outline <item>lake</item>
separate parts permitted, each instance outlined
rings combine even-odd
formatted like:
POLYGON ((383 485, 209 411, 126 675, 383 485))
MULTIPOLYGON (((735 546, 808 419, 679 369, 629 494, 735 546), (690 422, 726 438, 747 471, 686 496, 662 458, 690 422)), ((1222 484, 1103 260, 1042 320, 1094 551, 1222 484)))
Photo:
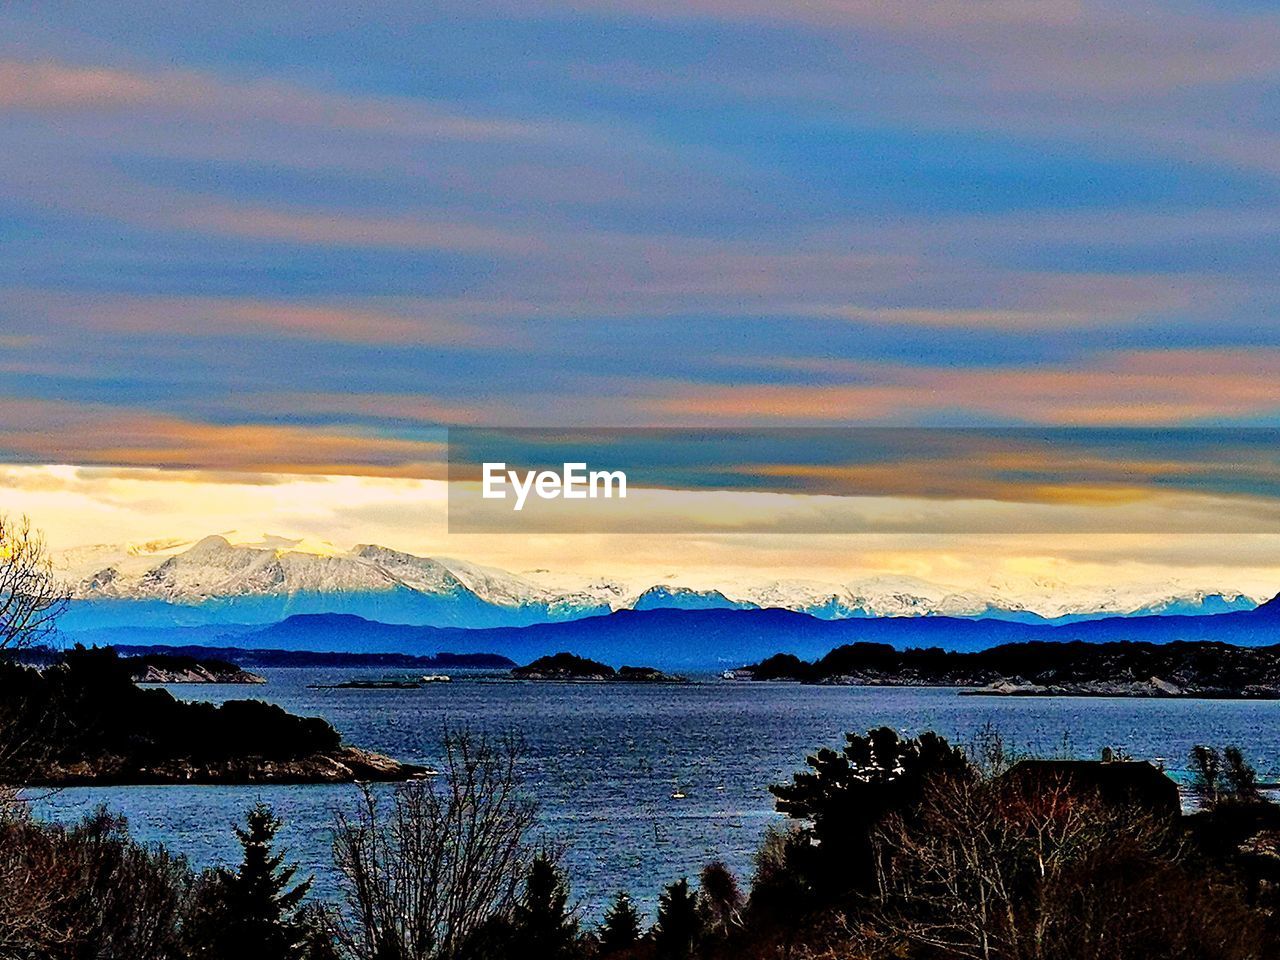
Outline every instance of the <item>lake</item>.
MULTIPOLYGON (((1164 758, 1174 776, 1185 780, 1186 756, 1195 743, 1240 745, 1267 781, 1280 774, 1280 703, 1264 701, 971 697, 938 688, 832 687, 724 681, 709 676, 687 685, 533 683, 455 674, 455 682, 407 690, 309 689, 310 684, 389 675, 385 670, 271 669, 266 686, 171 686, 176 696, 217 701, 254 696, 293 712, 327 718, 350 743, 430 766, 437 763, 439 735, 445 723, 493 732, 514 731, 524 738, 526 789, 539 803, 547 836, 565 845, 574 894, 588 919, 597 917, 618 888, 626 888, 650 911, 662 886, 719 857, 747 882, 754 852, 767 825, 778 821, 766 785, 789 778, 815 747, 842 744, 843 733, 887 724, 911 735, 931 728, 958 743, 968 742, 986 723, 994 724, 1013 748, 1051 756, 1096 757, 1104 745, 1123 750, 1136 758, 1164 758)), ((257 798, 269 802, 286 823, 281 837, 305 872, 315 873, 317 896, 333 896, 328 829, 335 810, 352 806, 354 786, 167 786, 73 788, 33 799, 38 816, 73 820, 101 803, 127 816, 136 837, 163 842, 200 866, 238 862, 239 849, 230 827, 257 798)))

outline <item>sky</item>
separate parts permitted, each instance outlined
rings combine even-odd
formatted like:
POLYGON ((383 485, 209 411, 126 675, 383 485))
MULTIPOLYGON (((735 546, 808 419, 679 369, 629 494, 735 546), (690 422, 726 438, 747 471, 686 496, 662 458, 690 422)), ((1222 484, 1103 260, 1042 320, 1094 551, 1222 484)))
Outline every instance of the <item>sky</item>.
MULTIPOLYGON (((854 425, 1280 426, 1280 11, 1259 2, 1082 3, 1053 0, 762 3, 757 0, 469 0, 465 3, 85 3, 0 6, 0 462, 152 470, 150 516, 133 515, 136 529, 165 517, 188 532, 208 521, 192 490, 213 484, 251 513, 266 476, 400 478, 412 503, 443 476, 442 426, 801 426, 854 425)), ((66 539, 94 539, 94 510, 62 500, 34 518, 66 539)), ((28 471, 8 493, 12 510, 27 505, 33 483, 56 493, 60 468, 28 471)), ((1176 562, 1226 571, 1203 538, 1186 540, 1176 562)), ((728 565, 759 563, 757 545, 719 550, 728 565)), ((1243 550, 1238 575, 1260 578, 1260 559, 1243 550)), ((485 548, 495 556, 536 549, 507 542, 485 548)))

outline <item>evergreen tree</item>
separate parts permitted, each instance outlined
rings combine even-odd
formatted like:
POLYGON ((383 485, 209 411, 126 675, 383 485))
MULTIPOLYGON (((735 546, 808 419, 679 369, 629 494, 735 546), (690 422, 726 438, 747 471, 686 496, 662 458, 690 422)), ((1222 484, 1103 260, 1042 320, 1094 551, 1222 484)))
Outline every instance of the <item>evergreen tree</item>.
POLYGON ((687 878, 668 885, 660 897, 657 923, 654 929, 654 939, 657 955, 662 960, 686 960, 693 956, 705 930, 705 918, 696 894, 691 890, 687 878))
POLYGON ((602 953, 606 955, 622 950, 637 943, 641 935, 641 927, 640 916, 628 894, 624 891, 619 891, 599 930, 599 940, 602 953))
POLYGON ((778 811, 808 824, 804 829, 811 842, 794 848, 795 860, 788 866, 799 874, 820 899, 838 899, 853 890, 874 888, 876 864, 873 838, 876 828, 891 815, 910 821, 917 813, 925 785, 938 776, 966 776, 973 773, 964 752, 931 731, 906 740, 891 728, 881 727, 862 735, 848 733, 843 751, 824 748, 805 759, 811 770, 795 774, 791 783, 771 786, 778 811))
POLYGON ((247 812, 245 827, 235 831, 243 850, 242 863, 236 872, 221 868, 214 876, 208 902, 196 926, 195 956, 212 960, 299 960, 307 956, 314 932, 298 909, 312 882, 309 878, 291 886, 297 867, 284 864, 285 853, 274 850, 274 840, 281 824, 266 804, 258 803, 247 812))
POLYGON ((539 854, 532 863, 526 884, 524 897, 512 913, 512 935, 521 956, 537 957, 542 960, 565 960, 578 954, 578 923, 567 907, 569 892, 563 874, 546 854, 539 854))

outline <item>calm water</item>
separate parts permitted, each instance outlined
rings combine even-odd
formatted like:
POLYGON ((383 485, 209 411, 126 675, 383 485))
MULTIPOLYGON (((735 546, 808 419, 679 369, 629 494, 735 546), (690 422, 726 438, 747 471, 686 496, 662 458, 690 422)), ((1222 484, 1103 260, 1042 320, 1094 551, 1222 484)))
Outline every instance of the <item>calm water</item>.
MULTIPOLYGON (((1253 701, 1191 701, 1081 698, 976 698, 941 689, 828 687, 714 681, 680 686, 517 683, 473 678, 411 690, 312 690, 306 685, 349 679, 362 671, 281 669, 264 671, 270 682, 264 687, 210 686, 171 688, 178 697, 219 700, 251 696, 274 702, 294 713, 324 716, 352 743, 425 765, 435 763, 440 730, 445 723, 498 732, 512 729, 524 737, 527 789, 540 803, 547 834, 565 844, 575 892, 588 916, 597 916, 614 891, 624 886, 651 908, 660 887, 718 857, 748 879, 753 852, 766 825, 777 820, 766 787, 801 767, 805 753, 822 744, 840 744, 843 732, 887 724, 913 734, 930 728, 962 743, 991 721, 1015 748, 1055 755, 1095 756, 1107 744, 1141 758, 1163 757, 1178 776, 1194 743, 1240 744, 1267 780, 1280 775, 1280 703, 1253 701)), ((316 875, 318 895, 332 895, 328 826, 335 810, 352 805, 354 787, 167 787, 72 788, 35 802, 41 817, 73 819, 101 803, 127 816, 136 836, 162 841, 200 865, 236 862, 238 851, 230 826, 249 803, 264 798, 286 822, 283 839, 304 868, 316 875)))

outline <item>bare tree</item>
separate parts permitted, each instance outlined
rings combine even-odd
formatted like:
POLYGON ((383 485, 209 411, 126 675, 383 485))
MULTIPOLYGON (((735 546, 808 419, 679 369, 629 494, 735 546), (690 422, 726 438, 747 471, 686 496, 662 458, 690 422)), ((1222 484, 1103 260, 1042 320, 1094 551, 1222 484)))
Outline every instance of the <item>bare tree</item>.
MULTIPOLYGON (((68 598, 53 574, 52 564, 42 536, 25 516, 15 520, 0 514, 0 661, 4 654, 38 645, 50 638, 68 598)), ((35 695, 31 673, 14 662, 0 662, 0 786, 0 791, 21 783, 48 753, 58 734, 58 717, 45 698, 35 695)))
POLYGON ((880 892, 863 915, 849 917, 828 956, 868 955, 920 955, 972 960, 1136 960, 1153 956, 1187 958, 1257 958, 1260 934, 1238 892, 1190 860, 1170 825, 1137 808, 1112 804, 1065 781, 1031 784, 950 776, 931 783, 918 820, 890 819, 877 833, 880 892))
POLYGON ((371 787, 364 787, 359 809, 353 817, 339 815, 335 828, 334 856, 345 898, 334 919, 335 937, 348 954, 360 960, 454 960, 479 931, 496 920, 509 917, 536 851, 530 839, 536 818, 536 806, 522 795, 518 768, 519 744, 514 738, 491 739, 465 731, 446 731, 443 740, 443 764, 439 776, 400 785, 390 797, 379 797, 371 787))
POLYGON ((17 960, 76 960, 91 957, 167 960, 179 955, 178 932, 193 878, 185 862, 161 848, 144 848, 129 837, 124 821, 100 810, 73 826, 39 824, 20 808, 0 815, 0 956, 17 960))
POLYGON ((67 596, 53 574, 52 563, 42 534, 34 528, 26 516, 14 519, 0 515, 0 650, 25 648, 41 643, 52 635, 58 618, 67 603, 67 596))

